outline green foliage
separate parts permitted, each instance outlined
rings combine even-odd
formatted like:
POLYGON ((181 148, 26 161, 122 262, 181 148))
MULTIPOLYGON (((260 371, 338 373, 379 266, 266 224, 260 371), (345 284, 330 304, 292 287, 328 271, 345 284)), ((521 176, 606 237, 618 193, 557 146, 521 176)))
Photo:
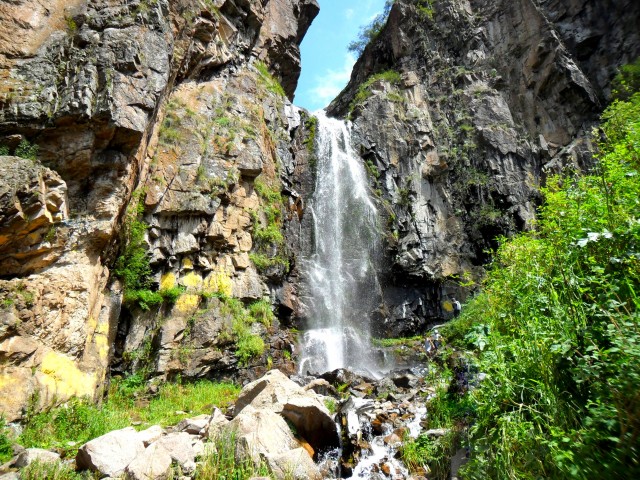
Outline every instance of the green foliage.
POLYGON ((427 467, 431 474, 429 478, 440 479, 448 479, 450 472, 450 459, 455 453, 458 446, 455 433, 451 431, 440 437, 430 437, 422 434, 415 439, 408 440, 401 446, 401 455, 404 462, 411 471, 427 467))
POLYGON ((152 270, 149 262, 149 258, 145 243, 145 234, 148 227, 141 219, 143 207, 141 201, 142 191, 133 195, 132 202, 127 211, 123 227, 123 239, 124 245, 114 267, 114 274, 122 280, 124 288, 124 300, 131 305, 137 304, 142 310, 147 310, 152 306, 162 303, 163 297, 157 292, 150 291, 152 270))
POLYGON ((537 231, 523 234, 501 244, 483 292, 464 309, 461 317, 443 331, 458 344, 472 346, 478 355, 478 367, 487 377, 472 394, 476 415, 470 434, 472 456, 462 478, 530 478, 579 479, 602 478, 637 478, 640 474, 640 300, 637 295, 640 288, 640 93, 636 93, 625 102, 615 101, 604 113, 597 167, 588 175, 551 178, 545 191, 545 204, 540 212, 537 231))
POLYGON ((336 400, 330 397, 325 397, 324 400, 324 404, 328 411, 332 414, 333 414, 337 411, 336 400))
POLYGON ((0 156, 6 156, 10 155, 10 150, 8 146, 6 145, 0 145, 0 156))
POLYGON ((262 81, 267 90, 273 93, 282 97, 286 97, 286 93, 281 85, 278 80, 273 77, 268 68, 267 65, 262 62, 256 62, 256 67, 260 75, 262 81))
POLYGON ((67 27, 67 31, 70 35, 74 35, 77 32, 78 28, 77 24, 72 16, 65 16, 65 22, 67 27))
POLYGON ((241 364, 246 365, 248 361, 252 358, 261 356, 264 352, 265 346, 263 339, 259 336, 250 334, 242 334, 237 341, 237 345, 236 356, 239 360, 241 364))
POLYGON ((374 346, 387 348, 401 346, 413 346, 416 342, 421 343, 423 338, 420 336, 413 336, 415 337, 397 338, 373 338, 372 343, 374 346))
POLYGON ((384 7, 383 12, 376 16, 371 22, 360 29, 357 39, 349 43, 348 50, 355 53, 359 56, 362 54, 367 45, 378 37, 386 23, 391 8, 395 0, 386 0, 384 7))
MULTIPOLYGON (((145 399, 144 383, 142 377, 134 375, 122 380, 114 379, 108 397, 101 406, 82 400, 74 399, 62 406, 27 416, 23 431, 18 440, 20 444, 28 448, 32 447, 55 449, 68 457, 74 456, 79 446, 94 438, 113 430, 129 426, 133 421, 142 422, 136 428, 143 429, 155 424, 166 426, 177 424, 183 418, 203 413, 210 413, 212 405, 224 408, 236 399, 239 393, 239 387, 228 383, 215 383, 205 381, 184 385, 173 383, 161 384, 158 395, 152 398, 145 399), (141 398, 149 401, 140 402, 141 398), (175 412, 187 412, 181 414, 175 412)), ((44 476, 32 478, 50 478, 44 476)))
POLYGON ((306 146, 309 153, 314 155, 315 149, 315 145, 317 134, 318 122, 318 118, 315 116, 310 116, 305 122, 305 129, 307 130, 308 134, 304 141, 304 145, 306 146))
POLYGON ((15 156, 27 159, 34 161, 36 160, 39 148, 38 145, 32 144, 27 140, 23 139, 20 143, 15 149, 14 154, 15 156))
POLYGON ((416 6, 418 13, 422 19, 426 19, 433 20, 434 10, 434 5, 433 7, 434 0, 417 0, 416 6))
POLYGON ((640 56, 633 63, 620 67, 619 72, 614 79, 612 83, 612 97, 615 99, 624 101, 629 100, 634 93, 640 91, 640 56))
POLYGON ((12 447, 13 443, 11 440, 9 430, 3 417, 0 415, 0 464, 4 463, 11 459, 13 455, 13 451, 12 447))
POLYGON ((163 289, 159 290, 158 294, 160 295, 163 300, 173 305, 178 299, 186 290, 186 288, 182 286, 175 286, 171 288, 163 289))
POLYGON ((263 324, 268 327, 272 325, 273 321, 275 320, 275 316, 272 309, 271 303, 267 299, 263 299, 252 303, 249 307, 249 312, 252 317, 263 324))
POLYGON ((236 342, 236 350, 235 354, 242 365, 247 365, 250 359, 261 356, 264 352, 265 348, 264 340, 258 335, 251 332, 251 325, 255 322, 259 322, 270 321, 273 317, 269 316, 264 310, 271 308, 267 301, 258 301, 253 304, 247 310, 240 300, 222 295, 219 297, 222 303, 221 313, 231 316, 232 325, 232 329, 236 342))
POLYGON ((371 86, 375 83, 380 81, 389 83, 393 85, 399 85, 401 80, 401 74, 393 70, 387 70, 370 76, 367 80, 360 85, 349 107, 349 111, 352 112, 356 106, 366 101, 371 95, 371 86))
POLYGON ((270 478, 269 470, 266 464, 262 463, 256 466, 250 457, 238 457, 236 449, 236 436, 235 432, 229 432, 228 434, 220 435, 214 439, 214 444, 215 448, 211 449, 209 454, 199 463, 195 475, 195 480, 247 480, 253 477, 266 477, 270 478))

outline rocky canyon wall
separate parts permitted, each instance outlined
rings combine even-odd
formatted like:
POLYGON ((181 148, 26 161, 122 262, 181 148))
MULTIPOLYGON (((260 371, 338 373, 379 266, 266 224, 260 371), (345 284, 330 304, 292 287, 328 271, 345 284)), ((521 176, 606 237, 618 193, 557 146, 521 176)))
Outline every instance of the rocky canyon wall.
POLYGON ((394 4, 385 27, 359 58, 347 87, 329 107, 331 114, 352 118, 360 153, 370 172, 370 180, 386 218, 387 259, 378 318, 379 333, 398 336, 453 317, 452 300, 464 300, 481 277, 497 237, 531 228, 540 199, 539 188, 549 173, 585 168, 590 164, 590 132, 610 94, 610 83, 620 65, 632 62, 640 53, 640 37, 637 27, 640 5, 632 1, 580 1, 564 2, 537 0, 494 1, 472 0, 398 0, 394 4))
MULTIPOLYGON (((110 365, 117 371, 143 364, 148 373, 204 375, 221 365, 239 365, 235 352, 239 326, 233 326, 249 301, 279 297, 290 303, 295 296, 282 294, 285 276, 295 266, 280 231, 298 215, 299 198, 289 177, 309 153, 304 143, 291 141, 304 122, 290 103, 300 70, 298 45, 319 8, 315 0, 274 0, 259 2, 243 0, 96 0, 68 2, 17 0, 0 4, 0 197, 0 411, 8 421, 19 418, 30 405, 36 408, 76 396, 100 397, 110 365), (150 256, 151 278, 144 279, 149 292, 175 291, 173 299, 149 306, 137 292, 126 292, 126 261, 122 260, 132 239, 132 226, 143 230, 143 246, 150 256)), ((271 341, 266 331, 239 332, 252 341, 271 341)), ((250 350, 245 362, 260 361, 257 349, 250 350)), ((242 328, 259 328, 247 319, 242 328)))

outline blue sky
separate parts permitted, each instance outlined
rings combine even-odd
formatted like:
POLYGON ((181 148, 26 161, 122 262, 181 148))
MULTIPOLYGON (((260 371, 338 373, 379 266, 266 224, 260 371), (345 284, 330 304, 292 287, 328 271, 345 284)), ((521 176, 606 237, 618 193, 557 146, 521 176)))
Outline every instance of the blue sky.
POLYGON ((320 12, 312 24, 301 45, 302 59, 302 72, 294 100, 294 104, 313 111, 323 108, 339 93, 349 80, 352 68, 356 59, 347 49, 347 45, 357 37, 360 26, 368 23, 383 10, 385 0, 319 0, 320 12))

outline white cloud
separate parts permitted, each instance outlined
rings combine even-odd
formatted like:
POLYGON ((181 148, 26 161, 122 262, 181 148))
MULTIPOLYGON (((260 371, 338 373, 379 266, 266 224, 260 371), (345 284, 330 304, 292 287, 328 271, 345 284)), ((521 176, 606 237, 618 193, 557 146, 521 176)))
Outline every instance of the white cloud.
POLYGON ((315 77, 315 85, 310 91, 314 104, 320 107, 324 107, 339 94, 350 79, 351 73, 356 60, 352 54, 348 53, 345 55, 343 68, 339 70, 327 69, 324 75, 315 77))
POLYGON ((355 11, 352 9, 347 9, 345 12, 345 16, 347 20, 351 20, 353 18, 355 11))

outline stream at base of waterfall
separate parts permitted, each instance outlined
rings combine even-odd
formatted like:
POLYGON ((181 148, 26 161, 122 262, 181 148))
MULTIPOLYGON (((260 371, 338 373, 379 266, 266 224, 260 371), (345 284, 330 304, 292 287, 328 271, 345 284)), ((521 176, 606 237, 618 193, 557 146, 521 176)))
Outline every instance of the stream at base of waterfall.
POLYGON ((312 251, 302 260, 307 296, 303 299, 309 313, 305 329, 300 336, 299 378, 310 379, 309 375, 322 378, 346 389, 340 393, 349 395, 339 405, 336 416, 342 439, 341 449, 325 453, 321 462, 324 478, 412 479, 401 461, 398 449, 403 442, 418 437, 422 430, 426 412, 425 401, 430 392, 420 379, 425 373, 419 368, 405 369, 400 374, 391 354, 382 349, 374 349, 371 340, 371 315, 381 304, 381 291, 376 272, 381 253, 380 230, 378 226, 378 213, 369 192, 365 169, 352 147, 350 126, 341 120, 329 118, 321 111, 317 116, 316 151, 317 156, 315 192, 307 208, 313 223, 312 251))

